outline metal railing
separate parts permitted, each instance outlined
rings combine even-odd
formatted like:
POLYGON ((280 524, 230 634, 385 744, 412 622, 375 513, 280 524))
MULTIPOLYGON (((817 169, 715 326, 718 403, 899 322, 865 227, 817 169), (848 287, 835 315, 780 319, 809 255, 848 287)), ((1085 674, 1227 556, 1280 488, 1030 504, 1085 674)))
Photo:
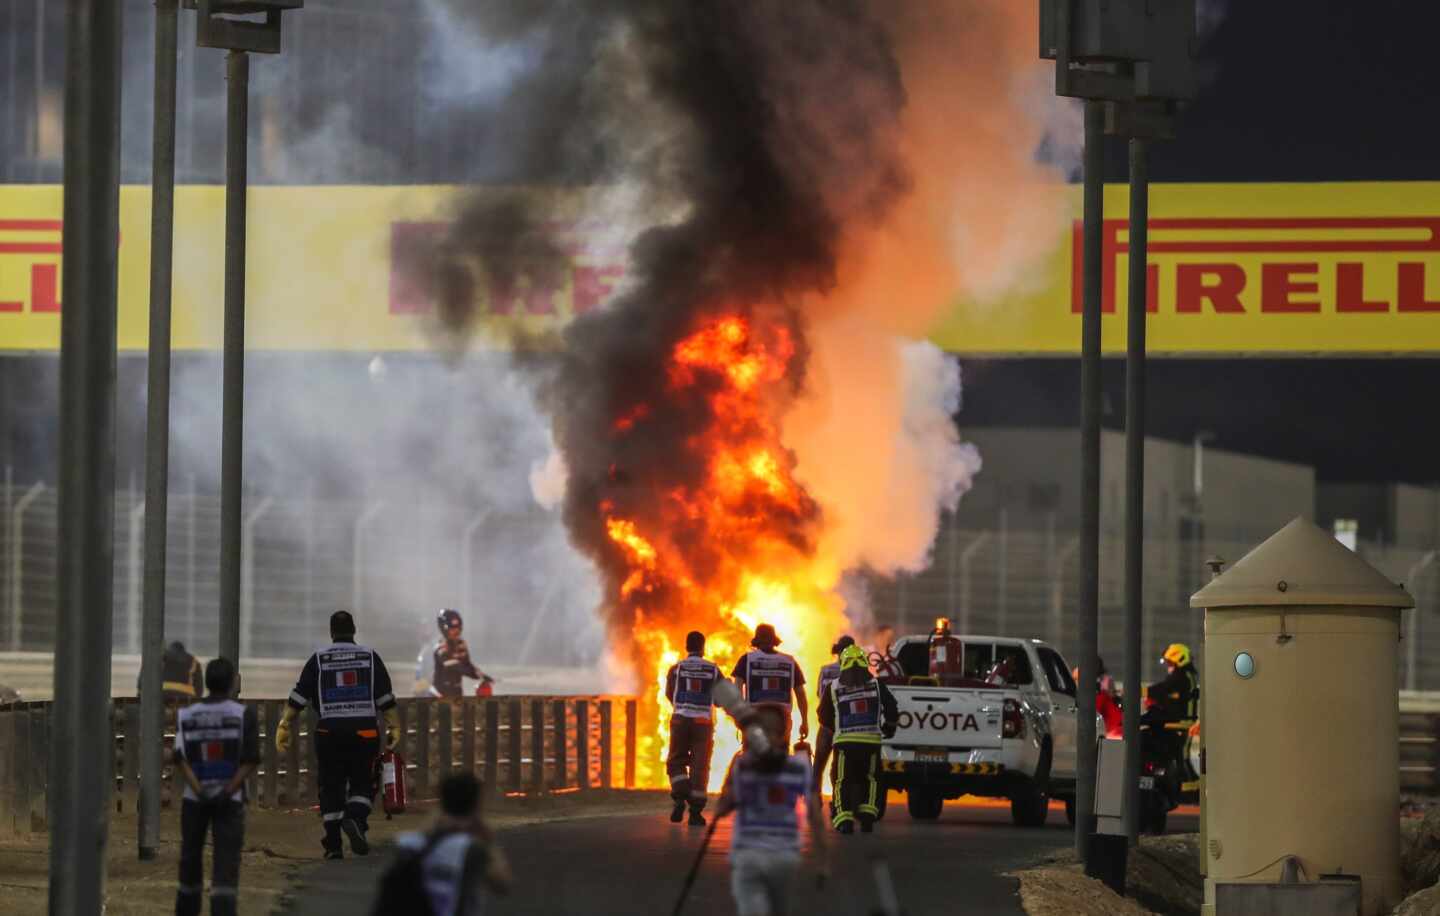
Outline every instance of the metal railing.
MULTIPOLYGON (((634 698, 598 696, 508 696, 491 699, 468 698, 453 700, 405 699, 398 702, 403 737, 397 749, 406 762, 405 773, 408 800, 423 801, 435 798, 442 780, 453 771, 469 771, 482 778, 491 795, 528 795, 636 787, 639 706, 634 698)), ((49 761, 50 703, 34 702, 0 707, 0 835, 45 832, 49 761)), ((261 764, 246 786, 250 802, 264 808, 310 807, 318 797, 312 716, 301 716, 286 754, 277 751, 272 733, 284 710, 284 700, 248 701, 256 710, 260 728, 261 764)), ((137 744, 140 732, 139 704, 132 700, 116 700, 112 712, 116 811, 135 812, 139 789, 137 744)), ((162 777, 162 796, 169 803, 181 789, 169 766, 162 777)), ((173 744, 174 709, 167 710, 166 748, 173 744)))

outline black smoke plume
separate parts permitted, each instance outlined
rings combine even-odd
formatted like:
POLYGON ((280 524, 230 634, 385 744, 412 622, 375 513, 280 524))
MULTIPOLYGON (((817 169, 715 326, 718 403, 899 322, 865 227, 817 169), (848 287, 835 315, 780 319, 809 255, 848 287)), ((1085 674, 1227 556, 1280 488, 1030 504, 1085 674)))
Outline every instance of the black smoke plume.
MULTIPOLYGON (((624 517, 646 519, 673 487, 699 484, 706 472, 705 457, 686 445, 716 422, 703 384, 687 395, 657 399, 674 346, 716 315, 740 314, 786 330, 799 347, 787 377, 767 393, 779 410, 805 389, 807 312, 836 282, 838 252, 848 224, 879 221, 909 185, 898 146, 898 119, 905 102, 892 28, 878 0, 747 0, 735 4, 667 1, 481 5, 455 0, 447 9, 456 22, 495 43, 535 36, 536 60, 514 87, 509 104, 525 113, 499 119, 519 131, 513 143, 548 168, 547 188, 566 188, 585 199, 583 211, 604 214, 615 189, 626 190, 632 227, 626 285, 606 307, 575 318, 551 345, 517 357, 538 376, 538 403, 552 420, 554 441, 569 473, 563 514, 574 543, 597 563, 608 581, 607 623, 615 633, 628 633, 632 613, 619 598, 625 566, 605 531, 602 500, 624 517), (626 436, 614 435, 616 419, 643 403, 650 412, 626 436)), ((463 207, 446 238, 408 255, 406 267, 430 285, 447 339, 463 341, 485 316, 484 291, 535 281, 564 268, 564 247, 547 235, 557 219, 544 194, 478 194, 463 207)), ((797 550, 807 550, 818 511, 811 501, 799 507, 755 506, 783 521, 797 550)), ((699 574, 720 562, 727 545, 705 543, 698 528, 673 532, 699 574)))

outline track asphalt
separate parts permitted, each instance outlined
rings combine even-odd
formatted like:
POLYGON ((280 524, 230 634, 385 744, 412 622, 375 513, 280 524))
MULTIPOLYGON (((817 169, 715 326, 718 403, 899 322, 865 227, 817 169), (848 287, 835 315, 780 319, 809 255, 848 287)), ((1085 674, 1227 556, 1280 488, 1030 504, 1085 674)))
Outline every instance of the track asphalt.
MULTIPOLYGON (((915 822, 907 815, 902 794, 891 796, 891 808, 873 835, 832 835, 831 878, 821 891, 807 859, 792 894, 792 914, 824 913, 828 916, 870 916, 877 904, 873 862, 880 857, 887 862, 907 916, 931 914, 1021 914, 1017 880, 1003 875, 1073 841, 1061 808, 1053 806, 1046 828, 1029 829, 1012 826, 1008 806, 967 799, 948 803, 938 822, 915 822)), ((490 902, 486 914, 581 914, 585 916, 665 916, 671 912, 705 829, 669 823, 663 810, 652 816, 601 817, 510 828, 499 835, 516 871, 517 889, 510 898, 490 902)), ((367 858, 319 864, 304 876, 305 888, 285 912, 310 916, 360 916, 367 913, 375 880, 388 857, 374 854, 367 858)), ((728 886, 729 819, 716 832, 684 910, 686 916, 713 916, 734 913, 728 886)), ((1172 814, 1171 831, 1194 830, 1196 818, 1182 810, 1172 814)))

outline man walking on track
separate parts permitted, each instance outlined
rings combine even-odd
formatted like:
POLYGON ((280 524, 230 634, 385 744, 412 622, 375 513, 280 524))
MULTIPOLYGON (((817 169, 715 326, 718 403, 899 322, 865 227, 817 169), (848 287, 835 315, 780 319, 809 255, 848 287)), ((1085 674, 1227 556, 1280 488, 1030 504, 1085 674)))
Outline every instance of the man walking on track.
POLYGON ((863 833, 871 833, 878 814, 878 785, 877 776, 882 738, 894 735, 898 720, 898 706, 891 692, 870 673, 866 654, 860 647, 851 645, 841 652, 841 672, 822 701, 818 714, 820 724, 834 731, 834 826, 840 833, 853 834, 857 816, 863 833))
POLYGON ((747 742, 744 752, 736 757, 728 772, 717 811, 717 818, 736 811, 731 848, 731 889, 739 916, 785 916, 789 911, 790 889, 801 859, 800 826, 796 804, 804 800, 820 877, 823 882, 827 868, 827 844, 818 795, 814 787, 806 754, 785 755, 782 713, 772 707, 758 711, 770 749, 761 754, 747 742))
POLYGON ((722 675, 718 666, 704 658, 705 636, 696 630, 686 636, 687 656, 669 669, 666 679, 666 696, 674 708, 670 724, 670 743, 666 766, 671 785, 672 810, 670 820, 679 824, 689 802, 689 825, 704 826, 706 821, 702 813, 706 805, 714 735, 713 692, 722 675))
POLYGON ((318 794, 324 829, 322 844, 326 859, 343 859, 342 831, 350 839, 352 852, 364 856, 370 851, 366 835, 374 795, 373 764, 380 749, 377 713, 385 716, 387 749, 399 742, 400 731, 390 676, 378 653, 355 642, 355 624, 351 613, 340 609, 330 620, 331 645, 311 655, 288 699, 285 714, 276 729, 276 749, 285 753, 291 741, 291 722, 300 711, 314 704, 319 716, 315 729, 315 749, 318 766, 318 794))
POLYGON ((798 708, 800 717, 799 737, 802 741, 808 738, 808 699, 804 690, 805 678, 797 661, 791 656, 775 649, 782 642, 771 624, 763 623, 757 626, 751 642, 753 649, 739 659, 731 673, 736 685, 741 688, 745 700, 755 708, 768 707, 776 709, 783 717, 783 747, 788 747, 791 731, 791 716, 792 704, 798 708))

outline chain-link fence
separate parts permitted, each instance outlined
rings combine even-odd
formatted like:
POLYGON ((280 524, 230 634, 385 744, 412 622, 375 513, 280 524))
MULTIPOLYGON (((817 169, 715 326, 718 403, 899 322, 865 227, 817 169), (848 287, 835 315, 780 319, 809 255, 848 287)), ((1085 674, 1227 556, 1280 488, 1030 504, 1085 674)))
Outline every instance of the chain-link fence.
MULTIPOLYGON (((1007 524, 1005 512, 997 526, 981 529, 966 527, 963 509, 944 521, 928 570, 871 585, 872 608, 878 624, 894 626, 899 633, 927 631, 936 616, 948 616, 958 631, 1045 639, 1073 660, 1078 637, 1079 581, 1079 532, 1057 525, 1053 517, 1027 517, 1024 524, 1007 524)), ((1193 522, 1166 527, 1148 521, 1144 549, 1145 564, 1142 653, 1145 663, 1156 662, 1169 642, 1187 642, 1199 658, 1203 653, 1203 613, 1189 607, 1189 598, 1210 579, 1204 561, 1217 555, 1232 564, 1275 532, 1233 530, 1209 533, 1193 522)), ((1417 610, 1403 612, 1400 682, 1408 690, 1440 690, 1440 658, 1426 648, 1440 643, 1440 555, 1434 550, 1360 542, 1358 553, 1390 578, 1405 585, 1417 601, 1417 610)), ((1118 676, 1123 654, 1124 581, 1124 541, 1121 529, 1101 530, 1099 652, 1112 674, 1118 676)))
MULTIPOLYGON (((548 513, 502 514, 484 508, 378 500, 335 500, 304 493, 246 496, 242 523, 241 650, 244 657, 301 658, 326 637, 330 612, 341 606, 354 610, 366 641, 403 668, 419 646, 436 638, 435 611, 449 605, 467 610, 468 634, 481 661, 550 666, 593 665, 597 658, 598 625, 593 619, 595 600, 583 561, 572 555, 570 568, 557 568, 556 558, 569 555, 559 523, 548 513)), ((6 481, 3 493, 4 526, 0 536, 0 651, 49 652, 57 640, 57 495, 53 486, 6 481)), ((166 634, 202 656, 214 653, 218 638, 219 495, 183 489, 170 493, 167 547, 166 634)), ((144 512, 143 491, 129 486, 116 494, 114 556, 114 643, 116 654, 138 654, 141 640, 144 512)))
MULTIPOLYGON (((332 500, 304 493, 247 496, 243 520, 241 651, 248 657, 300 657, 325 636, 329 612, 341 605, 355 610, 370 643, 397 660, 412 658, 418 644, 434 637, 434 609, 452 605, 467 610, 472 639, 507 664, 586 665, 595 663, 601 634, 593 613, 598 594, 586 587, 586 563, 567 549, 559 522, 549 513, 501 514, 484 508, 378 500, 332 500), (556 569, 565 557, 572 568, 556 569)), ((967 527, 963 509, 942 523, 929 567, 922 573, 868 583, 874 619, 903 633, 925 631, 935 616, 949 615, 959 631, 1043 638, 1073 657, 1077 634, 1079 567, 1078 532, 1048 516, 1003 512, 992 528, 967 527)), ((49 651, 56 641, 56 495, 52 486, 5 482, 0 574, 0 650, 49 651)), ((1192 522, 1146 526, 1143 658, 1157 660, 1168 642, 1182 641, 1203 653, 1203 618, 1187 601, 1209 578, 1203 562, 1215 554, 1233 564, 1273 531, 1209 531, 1192 522)), ((180 489, 169 497, 167 633, 202 655, 215 651, 218 615, 219 495, 180 489)), ((1411 690, 1440 690, 1440 655, 1426 650, 1440 639, 1440 555, 1435 550, 1360 543, 1359 554, 1416 596, 1418 608, 1402 617, 1401 685, 1411 690)), ((143 493, 126 487, 117 493, 115 520, 115 644, 117 653, 139 653, 144 512, 143 493)), ((1100 649, 1112 672, 1119 674, 1123 619, 1123 531, 1102 530, 1100 649)))

